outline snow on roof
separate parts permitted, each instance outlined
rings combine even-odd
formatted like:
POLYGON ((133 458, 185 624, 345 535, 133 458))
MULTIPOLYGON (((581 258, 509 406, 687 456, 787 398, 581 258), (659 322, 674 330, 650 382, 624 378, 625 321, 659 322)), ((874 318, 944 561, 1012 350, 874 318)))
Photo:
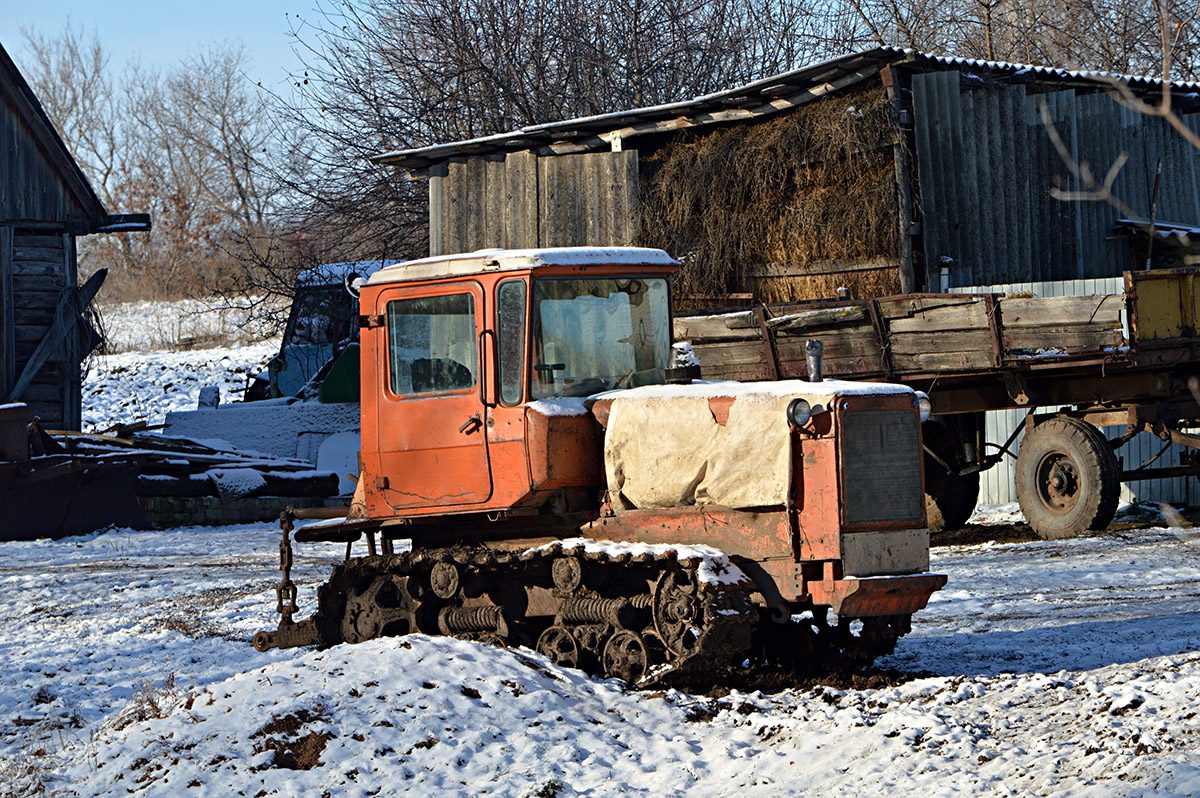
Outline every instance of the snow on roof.
POLYGON ((355 275, 366 278, 383 268, 399 263, 399 260, 371 260, 365 261, 342 262, 322 264, 304 271, 297 276, 297 284, 310 286, 329 285, 342 286, 347 275, 355 275))
MULTIPOLYGON (((902 63, 926 70, 973 70, 1004 73, 1011 77, 1029 76, 1045 81, 1063 81, 1105 86, 1119 81, 1144 90, 1163 86, 1162 78, 966 58, 940 56, 905 48, 882 46, 845 55, 688 100, 522 127, 517 130, 470 139, 392 151, 373 157, 373 161, 419 171, 452 157, 534 148, 554 142, 585 140, 639 133, 638 126, 649 129, 655 122, 688 119, 695 125, 734 121, 740 116, 755 118, 789 108, 861 81, 885 66, 902 63)), ((1192 91, 1200 89, 1196 82, 1170 82, 1172 88, 1192 91)))
POLYGON ((557 266, 612 265, 645 266, 679 266, 678 262, 662 250, 636 247, 566 247, 535 249, 489 249, 395 263, 374 273, 367 283, 374 284, 424 280, 488 272, 521 270, 557 266))

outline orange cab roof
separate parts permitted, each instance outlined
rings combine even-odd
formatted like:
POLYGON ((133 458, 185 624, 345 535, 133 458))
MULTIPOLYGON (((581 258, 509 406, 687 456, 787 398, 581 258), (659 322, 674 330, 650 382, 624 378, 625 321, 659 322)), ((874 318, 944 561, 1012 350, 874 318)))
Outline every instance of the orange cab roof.
POLYGON ((597 265, 646 266, 679 266, 679 262, 662 250, 636 247, 564 247, 535 249, 489 249, 466 253, 446 255, 396 263, 381 269, 373 274, 368 281, 370 285, 435 279, 484 273, 525 270, 552 267, 597 265))

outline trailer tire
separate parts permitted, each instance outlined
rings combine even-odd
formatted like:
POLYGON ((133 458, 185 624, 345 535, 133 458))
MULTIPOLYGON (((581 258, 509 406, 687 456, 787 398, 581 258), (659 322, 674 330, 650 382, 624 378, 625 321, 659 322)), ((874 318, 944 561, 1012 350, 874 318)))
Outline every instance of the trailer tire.
POLYGON ((1105 529, 1114 516, 1120 489, 1120 467, 1109 442, 1097 428, 1079 419, 1060 417, 1043 422, 1028 432, 1018 454, 1015 479, 1018 501, 1028 523, 1040 538, 1052 540, 1074 537, 1086 530, 1105 529))
MULTIPOLYGON (((924 455, 925 500, 927 526, 931 532, 952 531, 963 527, 976 507, 980 488, 980 476, 978 472, 965 475, 947 473, 945 467, 927 451, 924 455)), ((922 427, 923 442, 942 462, 958 467, 962 466, 954 433, 939 423, 927 422, 922 427)))

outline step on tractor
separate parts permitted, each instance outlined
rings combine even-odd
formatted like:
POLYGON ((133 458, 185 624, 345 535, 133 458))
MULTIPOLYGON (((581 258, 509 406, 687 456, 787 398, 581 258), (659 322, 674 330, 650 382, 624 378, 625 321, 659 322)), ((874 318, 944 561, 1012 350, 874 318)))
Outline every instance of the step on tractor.
POLYGON ((819 341, 812 340, 810 379, 749 383, 695 381, 684 348, 673 347, 669 279, 679 264, 664 252, 635 247, 482 251, 407 262, 381 269, 360 287, 362 435, 357 490, 349 511, 294 510, 283 513, 277 629, 257 634, 255 648, 340 644, 409 633, 442 634, 537 650, 556 663, 638 684, 705 683, 759 665, 806 671, 860 667, 889 652, 946 577, 930 572, 923 486, 921 424, 930 411, 926 396, 905 386, 820 379, 819 341), (318 589, 315 613, 301 621, 291 570, 293 542, 345 542, 346 556, 318 589))

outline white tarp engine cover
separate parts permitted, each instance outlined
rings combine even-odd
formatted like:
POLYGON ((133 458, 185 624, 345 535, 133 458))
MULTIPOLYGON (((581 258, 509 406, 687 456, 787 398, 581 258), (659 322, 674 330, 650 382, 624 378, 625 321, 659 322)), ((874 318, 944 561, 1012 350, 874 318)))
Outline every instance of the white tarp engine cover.
POLYGON ((906 386, 827 380, 820 383, 789 380, 759 383, 718 382, 636 388, 611 394, 612 402, 605 433, 604 452, 607 483, 614 511, 713 504, 738 509, 787 506, 792 480, 792 437, 785 410, 794 398, 806 398, 814 413, 823 411, 839 396, 869 394, 916 394, 906 386))

